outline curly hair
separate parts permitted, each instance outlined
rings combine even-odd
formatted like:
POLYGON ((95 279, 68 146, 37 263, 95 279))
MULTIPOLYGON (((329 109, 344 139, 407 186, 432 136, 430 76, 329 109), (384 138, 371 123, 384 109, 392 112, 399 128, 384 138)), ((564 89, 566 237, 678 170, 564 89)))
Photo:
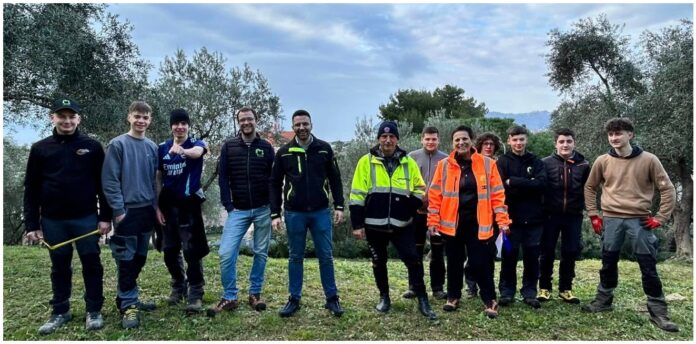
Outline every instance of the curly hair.
POLYGON ((488 132, 481 134, 476 140, 475 147, 479 153, 481 152, 483 147, 483 143, 488 140, 489 140, 493 141, 494 147, 493 155, 494 153, 494 155, 500 150, 502 145, 501 141, 499 137, 493 133, 489 132, 488 132))

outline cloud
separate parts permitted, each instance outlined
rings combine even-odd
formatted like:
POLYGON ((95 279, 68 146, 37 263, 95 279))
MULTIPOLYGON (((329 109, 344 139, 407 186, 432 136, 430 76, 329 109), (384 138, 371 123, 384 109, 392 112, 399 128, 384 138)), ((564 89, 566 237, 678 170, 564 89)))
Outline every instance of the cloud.
POLYGON ((276 30, 288 35, 296 40, 305 41, 321 41, 330 43, 348 50, 354 50, 364 53, 371 53, 375 48, 370 42, 356 32, 350 27, 344 23, 324 20, 317 18, 311 18, 311 20, 304 20, 289 13, 276 10, 277 6, 273 7, 269 6, 241 4, 236 4, 224 7, 226 12, 242 20, 255 23, 262 26, 276 30))

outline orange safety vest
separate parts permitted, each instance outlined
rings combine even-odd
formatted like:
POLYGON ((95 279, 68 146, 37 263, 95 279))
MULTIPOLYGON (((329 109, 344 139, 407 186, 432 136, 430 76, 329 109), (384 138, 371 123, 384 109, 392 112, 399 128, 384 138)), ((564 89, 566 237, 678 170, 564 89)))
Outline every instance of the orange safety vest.
MULTIPOLYGON (((478 229, 478 240, 486 240, 493 236, 493 215, 494 213, 499 226, 506 226, 511 223, 505 203, 505 191, 495 161, 478 153, 472 148, 472 169, 476 181, 478 193, 477 211, 478 229)), ((448 158, 439 161, 428 193, 428 217, 427 221, 428 227, 436 227, 439 232, 451 236, 455 236, 458 223, 459 185, 461 170, 455 159, 456 151, 452 151, 448 158)))

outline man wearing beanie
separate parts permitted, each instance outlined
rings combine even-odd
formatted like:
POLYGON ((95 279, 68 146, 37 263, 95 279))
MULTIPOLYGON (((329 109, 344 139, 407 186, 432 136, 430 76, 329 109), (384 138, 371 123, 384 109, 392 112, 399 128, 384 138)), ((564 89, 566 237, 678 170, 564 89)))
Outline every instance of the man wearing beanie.
POLYGON ((157 215, 158 221, 163 228, 161 250, 163 251, 165 264, 171 276, 171 293, 168 299, 169 305, 174 305, 185 299, 188 303, 186 312, 198 312, 202 310, 202 301, 204 281, 202 260, 209 252, 202 216, 201 205, 205 198, 201 184, 201 178, 203 166, 203 157, 207 151, 206 143, 189 135, 190 125, 189 114, 183 109, 176 109, 170 112, 170 126, 173 137, 159 144, 158 153, 158 204, 157 215), (184 269, 184 258, 188 267, 184 269))
POLYGON ((370 250, 374 277, 380 293, 380 300, 376 307, 378 312, 388 312, 391 307, 389 291, 387 264, 387 246, 391 241, 408 270, 409 283, 417 297, 419 311, 430 320, 435 320, 436 316, 429 303, 424 282, 424 271, 422 262, 416 250, 412 221, 416 212, 422 205, 425 194, 425 184, 416 161, 408 155, 406 151, 398 147, 399 134, 396 122, 386 121, 380 124, 378 132, 378 144, 359 160, 353 178, 350 196, 350 212, 353 234, 356 239, 366 239, 370 250))

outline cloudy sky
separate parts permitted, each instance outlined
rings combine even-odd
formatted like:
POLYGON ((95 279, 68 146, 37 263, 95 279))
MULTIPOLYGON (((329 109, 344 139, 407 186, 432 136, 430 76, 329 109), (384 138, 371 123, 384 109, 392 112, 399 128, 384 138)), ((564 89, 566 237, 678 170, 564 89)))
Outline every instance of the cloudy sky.
POLYGON ((154 65, 150 78, 154 82, 160 62, 180 47, 189 55, 202 47, 222 53, 230 67, 246 63, 266 76, 274 93, 280 97, 285 120, 282 126, 289 131, 291 113, 300 108, 307 109, 313 117, 315 135, 328 140, 346 140, 352 137, 356 119, 363 116, 376 118, 379 105, 387 102, 390 95, 401 89, 411 88, 433 90, 446 84, 460 86, 469 95, 486 104, 490 111, 517 113, 554 109, 561 100, 547 84, 545 60, 547 33, 556 27, 565 32, 580 18, 593 17, 605 12, 612 24, 625 24, 624 32, 635 44, 641 32, 677 24, 681 18, 693 19, 693 4, 623 4, 252 4, 111 4, 107 10, 134 25, 132 35, 143 57, 154 65))

